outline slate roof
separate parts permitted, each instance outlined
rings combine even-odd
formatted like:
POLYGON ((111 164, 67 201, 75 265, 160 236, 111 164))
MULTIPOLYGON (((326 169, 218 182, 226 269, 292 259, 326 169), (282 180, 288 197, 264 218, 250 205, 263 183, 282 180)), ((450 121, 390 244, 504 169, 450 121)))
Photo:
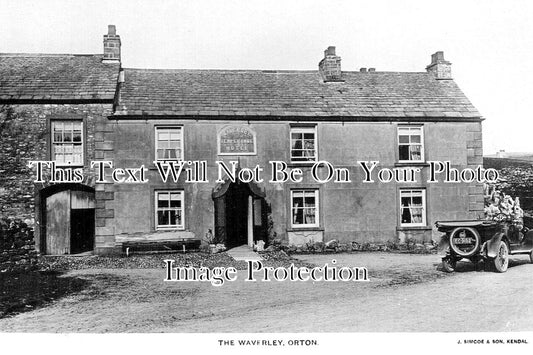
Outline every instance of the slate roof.
POLYGON ((84 55, 24 54, 0 54, 0 101, 9 101, 30 103, 43 101, 47 102, 78 101, 86 100, 97 101, 114 100, 120 64, 116 63, 102 63, 102 55, 84 55))
POLYGON ((392 118, 441 119, 479 119, 481 115, 466 97, 453 80, 437 80, 429 73, 381 72, 343 72, 343 82, 324 83, 318 71, 205 70, 173 70, 125 69, 125 82, 121 85, 119 103, 115 116, 128 116, 151 115, 167 117, 185 116, 229 118, 237 116, 241 119, 260 117, 268 119, 285 119, 289 116, 301 118, 310 117, 353 119, 385 119, 392 118))

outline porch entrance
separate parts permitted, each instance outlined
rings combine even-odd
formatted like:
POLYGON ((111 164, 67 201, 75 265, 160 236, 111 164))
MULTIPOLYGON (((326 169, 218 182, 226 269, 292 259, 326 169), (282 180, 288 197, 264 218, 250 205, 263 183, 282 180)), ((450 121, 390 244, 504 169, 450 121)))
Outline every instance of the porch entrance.
POLYGON ((225 183, 217 186, 213 193, 213 197, 215 205, 215 236, 219 242, 223 243, 229 248, 244 245, 253 246, 254 242, 261 240, 267 241, 267 208, 264 195, 258 187, 250 183, 232 182, 226 181, 225 183))
POLYGON ((47 254, 52 255, 77 254, 94 250, 95 220, 95 212, 94 191, 88 187, 70 186, 58 191, 57 187, 52 191, 44 191, 42 200, 44 215, 42 219, 45 223, 44 228, 44 238, 42 238, 41 250, 47 254))

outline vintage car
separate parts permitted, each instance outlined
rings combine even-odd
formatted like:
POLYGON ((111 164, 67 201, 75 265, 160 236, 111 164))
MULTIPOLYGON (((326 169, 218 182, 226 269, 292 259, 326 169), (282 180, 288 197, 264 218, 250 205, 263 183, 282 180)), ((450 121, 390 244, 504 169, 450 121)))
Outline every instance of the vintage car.
POLYGON ((435 225, 439 231, 446 234, 442 236, 438 249, 443 256, 442 261, 443 269, 448 272, 454 272, 457 262, 463 259, 468 259, 474 263, 484 261, 486 266, 492 266, 496 272, 505 272, 509 264, 509 255, 522 254, 528 254, 533 264, 533 226, 518 224, 505 216, 499 216, 494 220, 437 221, 435 225))

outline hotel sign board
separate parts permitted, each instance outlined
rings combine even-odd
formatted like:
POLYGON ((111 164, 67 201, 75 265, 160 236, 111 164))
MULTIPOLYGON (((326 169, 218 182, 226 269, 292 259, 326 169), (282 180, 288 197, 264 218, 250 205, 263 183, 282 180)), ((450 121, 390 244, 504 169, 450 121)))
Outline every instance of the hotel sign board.
POLYGON ((229 125, 231 126, 226 126, 221 129, 218 134, 218 155, 256 155, 256 134, 250 127, 243 125, 229 125))

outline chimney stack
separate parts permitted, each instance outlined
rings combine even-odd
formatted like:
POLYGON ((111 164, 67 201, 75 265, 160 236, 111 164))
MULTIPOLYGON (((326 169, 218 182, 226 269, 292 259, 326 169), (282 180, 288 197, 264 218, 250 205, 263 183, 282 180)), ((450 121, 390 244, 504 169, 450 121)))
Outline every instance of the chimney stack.
POLYGON ((434 75, 436 79, 452 79, 451 72, 451 63, 445 60, 444 57, 443 51, 439 51, 431 55, 431 64, 426 67, 427 72, 434 75))
POLYGON ((108 25, 108 34, 103 36, 104 38, 103 43, 104 41, 104 50, 103 63, 120 63, 121 58, 120 57, 121 45, 120 36, 116 34, 116 29, 115 25, 108 25))
POLYGON ((342 81, 341 76, 341 58, 335 54, 335 46, 329 46, 324 52, 324 57, 319 63, 319 71, 322 77, 325 82, 329 82, 342 81))

